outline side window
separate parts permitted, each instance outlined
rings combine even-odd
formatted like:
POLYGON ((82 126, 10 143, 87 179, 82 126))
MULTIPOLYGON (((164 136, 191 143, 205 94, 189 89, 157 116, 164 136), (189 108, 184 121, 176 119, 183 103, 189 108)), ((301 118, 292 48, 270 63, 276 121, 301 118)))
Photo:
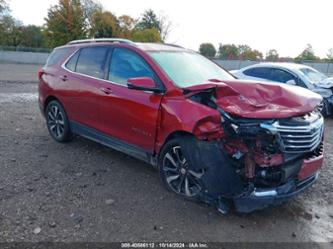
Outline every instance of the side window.
POLYGON ((283 70, 279 69, 272 68, 268 79, 274 81, 284 83, 288 82, 290 80, 294 80, 296 84, 296 82, 297 82, 295 77, 291 74, 283 70))
POLYGON ((107 55, 108 47, 89 47, 81 49, 78 59, 76 67, 76 72, 91 76, 98 78, 104 78, 104 65, 107 55))
POLYGON ((245 70, 244 73, 246 75, 253 77, 265 79, 268 79, 269 74, 270 70, 269 68, 259 67, 255 67, 257 68, 253 68, 245 70))
POLYGON ((75 53, 69 60, 66 64, 65 67, 70 70, 73 71, 77 70, 76 69, 76 66, 80 51, 79 53, 79 51, 75 53))
POLYGON ((117 83, 124 85, 127 85, 127 81, 129 78, 142 77, 150 77, 156 81, 156 77, 154 72, 141 56, 127 49, 119 48, 115 48, 112 53, 112 56, 109 71, 108 80, 117 83))
POLYGON ((56 50, 55 48, 48 58, 46 64, 46 66, 51 66, 56 64, 59 63, 70 50, 72 48, 57 48, 56 50))

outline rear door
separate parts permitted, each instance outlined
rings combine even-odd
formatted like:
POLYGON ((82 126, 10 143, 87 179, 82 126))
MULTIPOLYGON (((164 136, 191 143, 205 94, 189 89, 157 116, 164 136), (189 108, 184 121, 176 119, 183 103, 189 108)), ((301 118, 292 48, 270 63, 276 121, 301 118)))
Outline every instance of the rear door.
POLYGON ((105 76, 106 69, 105 67, 109 49, 109 46, 91 46, 82 48, 73 55, 64 66, 64 71, 62 77, 65 82, 66 82, 68 95, 64 97, 65 106, 71 121, 74 121, 92 128, 98 129, 100 125, 99 114, 99 98, 101 94, 100 86, 100 82, 105 76))
POLYGON ((148 152, 153 152, 159 111, 162 95, 138 90, 128 89, 127 82, 128 78, 143 77, 151 77, 160 88, 161 82, 153 70, 143 57, 137 53, 126 48, 121 48, 115 47, 112 52, 111 60, 108 67, 107 82, 101 82, 102 88, 106 90, 104 96, 100 98, 101 108, 102 131, 107 134, 133 145, 137 145, 148 152))

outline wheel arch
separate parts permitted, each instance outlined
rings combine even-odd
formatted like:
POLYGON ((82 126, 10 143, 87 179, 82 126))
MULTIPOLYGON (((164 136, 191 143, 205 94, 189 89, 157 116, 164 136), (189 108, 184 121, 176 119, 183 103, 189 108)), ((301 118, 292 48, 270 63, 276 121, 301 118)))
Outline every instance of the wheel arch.
POLYGON ((47 106, 50 102, 55 100, 58 101, 62 106, 62 104, 57 97, 56 97, 52 95, 49 96, 45 99, 43 107, 45 112, 47 106))

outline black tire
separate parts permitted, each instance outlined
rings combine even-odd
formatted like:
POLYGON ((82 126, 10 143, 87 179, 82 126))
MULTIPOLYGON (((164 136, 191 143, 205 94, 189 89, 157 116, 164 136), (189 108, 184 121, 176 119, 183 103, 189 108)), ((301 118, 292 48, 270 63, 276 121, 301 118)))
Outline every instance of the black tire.
POLYGON ((325 118, 328 117, 330 114, 330 109, 329 111, 330 105, 327 100, 324 99, 323 102, 323 108, 321 112, 324 118, 325 116, 325 118))
POLYGON ((191 164, 191 162, 186 158, 190 158, 188 152, 190 151, 187 144, 191 143, 191 139, 194 139, 189 136, 184 136, 175 138, 166 143, 161 151, 159 158, 159 172, 163 183, 167 189, 187 199, 192 200, 198 200, 199 194, 202 191, 203 187, 202 183, 199 179, 204 175, 204 171, 196 172, 193 170, 194 168, 191 164))
POLYGON ((69 122, 67 115, 63 107, 57 100, 52 100, 54 101, 49 102, 45 110, 45 112, 46 124, 49 132, 52 138, 58 142, 62 142, 61 143, 70 141, 73 137, 72 133, 70 129, 69 122))

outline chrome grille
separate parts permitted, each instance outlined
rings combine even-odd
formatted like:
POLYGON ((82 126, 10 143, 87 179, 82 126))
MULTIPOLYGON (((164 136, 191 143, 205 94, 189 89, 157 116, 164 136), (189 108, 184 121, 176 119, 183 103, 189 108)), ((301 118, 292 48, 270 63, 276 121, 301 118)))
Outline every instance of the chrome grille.
POLYGON ((277 134, 281 139, 281 151, 288 153, 304 153, 312 151, 319 146, 322 140, 323 134, 324 125, 324 120, 322 116, 318 114, 320 116, 316 120, 305 125, 281 125, 279 120, 272 124, 262 124, 261 127, 270 130, 273 134, 277 134))

